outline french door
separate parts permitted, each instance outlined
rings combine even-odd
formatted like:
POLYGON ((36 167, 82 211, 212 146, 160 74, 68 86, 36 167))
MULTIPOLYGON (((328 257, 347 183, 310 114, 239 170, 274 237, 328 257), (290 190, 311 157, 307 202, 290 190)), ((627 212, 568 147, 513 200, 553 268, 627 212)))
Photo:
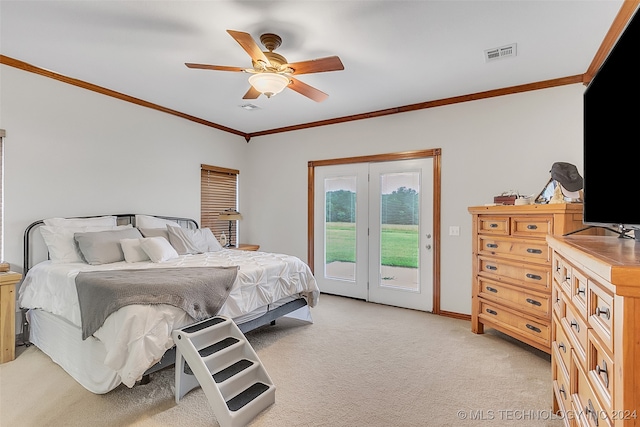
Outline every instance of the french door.
POLYGON ((429 157, 420 159, 333 165, 315 167, 314 180, 314 274, 322 292, 352 297, 374 302, 428 311, 433 310, 433 262, 434 258, 433 219, 434 159, 429 157))

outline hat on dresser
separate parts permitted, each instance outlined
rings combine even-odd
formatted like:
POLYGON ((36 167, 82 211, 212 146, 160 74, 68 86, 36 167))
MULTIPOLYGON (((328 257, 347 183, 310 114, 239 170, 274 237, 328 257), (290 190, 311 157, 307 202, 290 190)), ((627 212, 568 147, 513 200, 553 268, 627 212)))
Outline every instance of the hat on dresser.
POLYGON ((553 179, 560 183, 562 187, 569 191, 573 192, 581 190, 583 187, 583 179, 579 173, 575 165, 564 162, 557 162, 552 165, 550 172, 553 179))

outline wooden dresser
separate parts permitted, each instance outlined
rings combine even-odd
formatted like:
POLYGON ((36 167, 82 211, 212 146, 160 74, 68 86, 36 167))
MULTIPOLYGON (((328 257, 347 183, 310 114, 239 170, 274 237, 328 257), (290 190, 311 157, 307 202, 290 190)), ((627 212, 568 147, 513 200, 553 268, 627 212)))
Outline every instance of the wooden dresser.
POLYGON ((553 251, 553 293, 552 366, 554 397, 554 411, 569 415, 564 418, 566 426, 614 426, 619 427, 640 426, 640 242, 615 237, 579 236, 555 237, 549 236, 548 242, 553 251))
POLYGON ((480 206, 467 208, 473 217, 472 222, 472 331, 479 334, 484 333, 484 326, 491 327, 548 353, 551 351, 551 251, 546 242, 547 235, 560 235, 583 228, 581 203, 566 204, 480 206))
POLYGON ((14 360, 15 356, 15 312, 16 292, 15 294, 16 285, 22 278, 21 274, 9 271, 10 272, 0 272, 0 364, 14 360))

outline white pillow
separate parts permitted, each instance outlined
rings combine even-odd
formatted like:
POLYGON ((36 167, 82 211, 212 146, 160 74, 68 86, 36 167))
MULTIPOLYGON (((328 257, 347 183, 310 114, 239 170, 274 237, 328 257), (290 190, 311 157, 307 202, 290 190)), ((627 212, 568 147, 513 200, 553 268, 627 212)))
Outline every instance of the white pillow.
POLYGON ((39 227, 40 232, 47 246, 49 254, 49 258, 54 262, 59 263, 75 263, 79 262, 84 263, 84 259, 74 238, 75 232, 86 232, 101 231, 128 228, 131 228, 131 225, 123 226, 88 226, 82 227, 78 226, 74 227, 69 226, 65 227, 43 226, 39 227))
POLYGON ((196 244, 204 250, 204 252, 214 252, 222 250, 222 246, 216 238, 213 233, 209 228, 204 228, 200 229, 194 230, 194 237, 196 244))
POLYGON ((43 220, 43 221, 46 226, 61 227, 91 227, 95 226, 100 227, 113 227, 117 225, 117 216, 101 216, 103 217, 81 218, 51 218, 43 220))
POLYGON ((179 256, 175 249, 171 245, 168 240, 163 237, 151 237, 142 239, 141 248, 147 254, 152 262, 157 263, 165 261, 179 257, 179 256))
POLYGON ((141 246, 143 238, 133 238, 129 239, 121 239, 120 242, 124 255, 125 261, 130 263, 141 262, 150 260, 149 256, 145 253, 141 246))
POLYGON ((207 252, 214 252, 223 249, 209 228, 201 229, 187 229, 179 227, 167 226, 169 241, 179 254, 195 254, 207 252))
POLYGON ((141 228, 164 228, 168 225, 179 226, 179 225, 176 221, 168 220, 147 215, 135 215, 135 221, 136 227, 141 228))

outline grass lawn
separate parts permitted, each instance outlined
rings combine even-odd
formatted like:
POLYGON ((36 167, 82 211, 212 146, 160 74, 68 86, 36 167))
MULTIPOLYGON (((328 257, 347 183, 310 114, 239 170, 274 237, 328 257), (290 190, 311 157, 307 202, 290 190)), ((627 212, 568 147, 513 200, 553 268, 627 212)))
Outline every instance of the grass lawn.
MULTIPOLYGON (((383 224, 381 241, 382 265, 404 267, 417 268, 418 262, 418 225, 393 225, 383 224)), ((355 223, 327 223, 326 250, 326 262, 329 263, 334 261, 355 262, 355 223)))

